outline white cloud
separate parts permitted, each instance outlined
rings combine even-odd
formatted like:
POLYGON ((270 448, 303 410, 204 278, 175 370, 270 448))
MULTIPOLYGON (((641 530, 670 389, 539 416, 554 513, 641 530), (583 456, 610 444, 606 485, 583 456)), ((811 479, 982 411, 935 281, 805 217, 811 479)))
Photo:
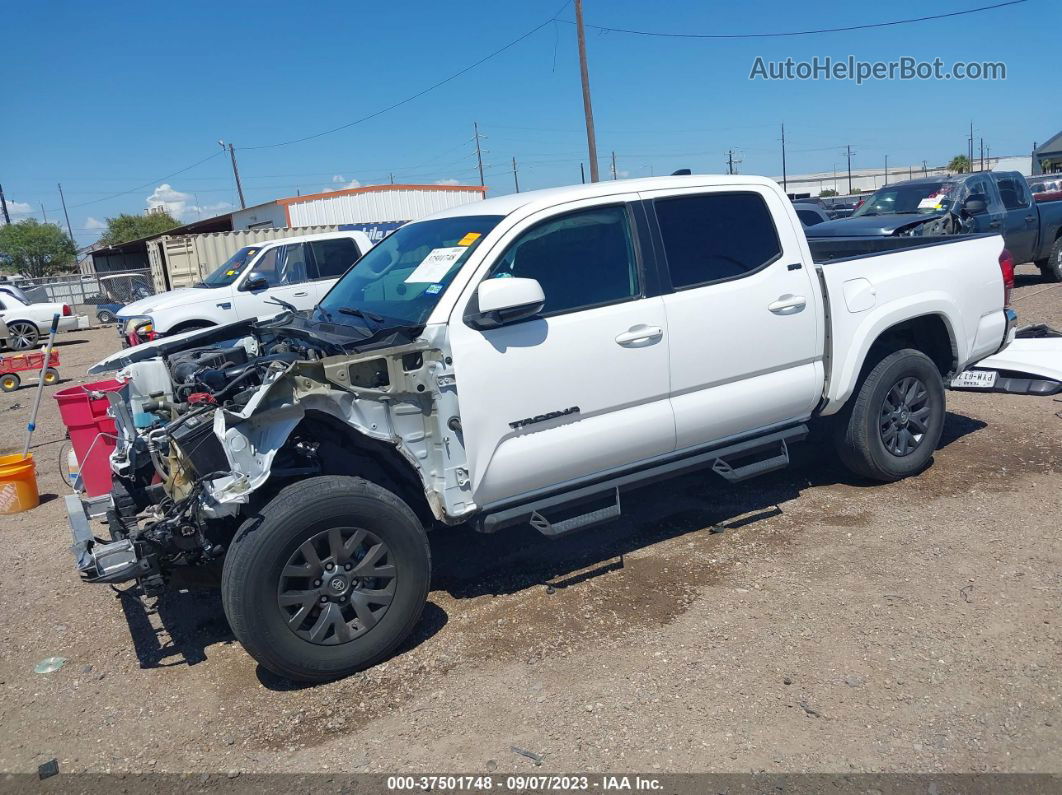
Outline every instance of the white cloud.
POLYGON ((153 209, 161 207, 172 216, 178 220, 186 223, 226 212, 235 207, 229 202, 219 202, 201 205, 197 204, 193 195, 174 189, 169 183, 163 183, 154 189, 151 195, 145 198, 148 209, 153 209))
POLYGON ((348 180, 341 174, 335 174, 331 180, 331 185, 324 188, 322 192, 330 192, 334 191, 361 187, 362 183, 356 179, 348 180))
POLYGON ((101 230, 107 228, 107 224, 99 219, 89 216, 86 219, 83 225, 86 230, 101 230))
POLYGON ((25 216, 33 214, 33 210, 30 204, 23 202, 14 201, 9 199, 5 199, 9 215, 13 217, 18 216, 25 216))
POLYGON ((453 186, 460 185, 461 181, 452 177, 447 179, 434 180, 433 184, 438 185, 449 186, 453 186))

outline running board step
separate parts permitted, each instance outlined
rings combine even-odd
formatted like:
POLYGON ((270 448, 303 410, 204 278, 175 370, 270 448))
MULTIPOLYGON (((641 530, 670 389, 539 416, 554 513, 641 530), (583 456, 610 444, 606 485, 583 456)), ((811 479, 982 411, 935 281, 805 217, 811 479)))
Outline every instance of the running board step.
POLYGON ((778 455, 741 466, 734 467, 721 457, 716 459, 712 465, 712 470, 730 482, 738 482, 770 472, 787 467, 790 461, 786 442, 783 438, 780 442, 780 451, 778 455))
POLYGON ((622 512, 620 502, 619 490, 617 487, 614 491, 614 504, 555 523, 551 522, 537 510, 533 511, 528 521, 532 527, 544 535, 550 537, 558 537, 574 531, 613 520, 620 517, 622 512))

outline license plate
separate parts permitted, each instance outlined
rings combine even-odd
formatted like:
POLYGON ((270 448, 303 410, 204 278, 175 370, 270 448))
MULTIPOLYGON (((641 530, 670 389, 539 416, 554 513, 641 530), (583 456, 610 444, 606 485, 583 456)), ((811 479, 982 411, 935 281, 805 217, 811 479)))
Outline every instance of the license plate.
POLYGON ((961 373, 952 380, 951 386, 957 388, 991 389, 995 385, 998 375, 997 371, 987 370, 969 370, 961 373))

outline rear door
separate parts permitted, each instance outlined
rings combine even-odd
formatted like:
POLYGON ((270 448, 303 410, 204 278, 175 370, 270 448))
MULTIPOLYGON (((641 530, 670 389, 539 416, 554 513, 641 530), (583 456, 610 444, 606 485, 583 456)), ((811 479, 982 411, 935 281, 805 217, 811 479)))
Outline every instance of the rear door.
POLYGON ((310 277, 309 289, 316 305, 337 281, 363 253, 352 237, 337 237, 326 239, 310 241, 308 245, 312 253, 312 261, 310 265, 310 277))
POLYGON ((644 193, 656 225, 656 240, 666 264, 661 276, 672 291, 663 298, 670 341, 671 401, 675 416, 677 448, 683 450, 806 419, 817 404, 823 388, 823 320, 816 277, 805 264, 800 238, 781 196, 761 185, 644 193))
POLYGON ((996 183, 1005 211, 1003 230, 1006 246, 1014 258, 1015 265, 1030 261, 1035 254, 1039 230, 1037 209, 1032 205, 1032 196, 1024 179, 1019 176, 998 177, 996 183))
POLYGON ((537 213, 514 225, 492 248, 450 317, 449 335, 461 408, 461 418, 474 498, 480 506, 621 469, 674 450, 674 418, 669 404, 668 333, 662 298, 649 287, 630 200, 637 197, 631 194, 571 203, 537 213), (486 278, 529 277, 538 280, 546 297, 543 311, 536 317, 496 329, 476 330, 464 318, 475 306, 475 288, 486 278))

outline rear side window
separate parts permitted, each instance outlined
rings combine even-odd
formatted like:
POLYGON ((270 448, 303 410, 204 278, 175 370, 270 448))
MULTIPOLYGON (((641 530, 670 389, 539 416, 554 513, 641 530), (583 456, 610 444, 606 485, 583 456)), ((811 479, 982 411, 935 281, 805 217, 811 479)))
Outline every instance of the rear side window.
POLYGON ((575 212, 540 223, 522 234, 508 249, 492 270, 489 278, 523 277, 538 279, 545 297, 543 315, 557 314, 630 299, 641 293, 626 209, 618 206, 597 208, 575 212))
POLYGON ((314 241, 310 243, 316 265, 316 272, 311 278, 338 278, 359 258, 360 253, 356 244, 351 238, 338 238, 314 241))
POLYGON ((738 192, 687 196, 655 200, 654 205, 664 245, 672 286, 679 289, 740 277, 764 267, 781 255, 781 248, 772 217, 762 197, 758 193, 738 192))
POLYGON ((1009 210, 1021 209, 1030 206, 1030 199, 1024 179, 1019 180, 1011 178, 1000 178, 997 184, 1001 199, 1006 209, 1009 210))
POLYGON ((796 210, 799 220, 806 226, 812 226, 822 222, 824 219, 816 212, 812 210, 806 210, 798 209, 796 210))

